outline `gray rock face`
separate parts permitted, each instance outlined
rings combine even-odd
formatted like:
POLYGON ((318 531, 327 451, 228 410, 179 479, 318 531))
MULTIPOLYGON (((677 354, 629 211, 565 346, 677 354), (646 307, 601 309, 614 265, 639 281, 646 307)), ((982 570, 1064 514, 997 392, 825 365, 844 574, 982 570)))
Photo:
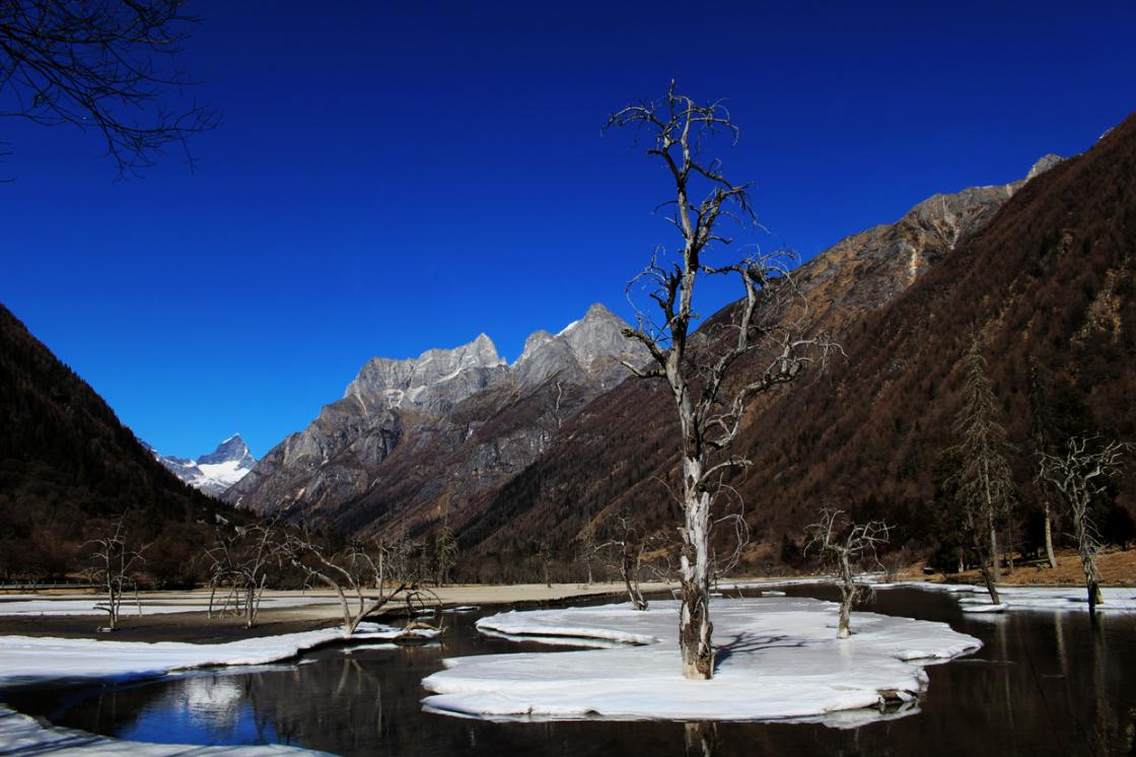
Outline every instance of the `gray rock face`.
POLYGON ((645 362, 648 356, 646 349, 639 343, 623 336, 622 331, 628 324, 599 303, 590 307, 583 318, 570 324, 554 336, 545 330, 534 332, 526 341, 524 351, 512 368, 519 384, 530 388, 554 377, 577 383, 593 383, 603 390, 627 377, 628 371, 621 361, 627 361, 636 365, 645 362))
POLYGON ((540 453, 563 422, 585 402, 629 375, 620 361, 644 362, 645 349, 621 336, 626 323, 601 305, 593 305, 582 318, 556 334, 537 330, 526 341, 524 353, 512 367, 501 358, 489 337, 483 334, 470 343, 451 349, 431 349, 414 359, 398 360, 376 357, 366 363, 338 401, 324 407, 316 421, 272 449, 243 481, 226 493, 226 501, 259 512, 336 513, 328 518, 340 522, 356 520, 352 502, 390 497, 404 504, 438 495, 453 482, 460 482, 466 496, 479 485, 520 469, 540 453), (398 447, 400 459, 397 480, 387 459, 398 447), (407 482, 421 476, 421 483, 410 491, 407 482))
POLYGON ((346 389, 344 398, 356 400, 366 407, 365 412, 371 412, 380 407, 388 409, 413 407, 435 415, 444 413, 456 403, 504 378, 508 373, 507 363, 498 356, 495 345, 487 335, 481 334, 474 341, 453 349, 430 349, 414 359, 398 360, 376 357, 368 362, 346 389))
POLYGON ((828 313, 842 312, 844 317, 881 306, 905 290, 931 266, 958 245, 961 240, 983 228, 1008 199, 1031 179, 1063 160, 1055 155, 1046 155, 1036 162, 1025 178, 1003 185, 973 187, 949 194, 937 194, 917 204, 895 223, 880 225, 845 238, 799 269, 796 282, 809 296, 813 317, 823 321, 828 313))
POLYGON ((146 446, 159 462, 183 481, 208 494, 219 497, 234 484, 241 480, 250 472, 257 462, 248 449, 246 444, 239 434, 235 434, 222 442, 216 449, 211 452, 193 459, 162 455, 151 447, 146 446))

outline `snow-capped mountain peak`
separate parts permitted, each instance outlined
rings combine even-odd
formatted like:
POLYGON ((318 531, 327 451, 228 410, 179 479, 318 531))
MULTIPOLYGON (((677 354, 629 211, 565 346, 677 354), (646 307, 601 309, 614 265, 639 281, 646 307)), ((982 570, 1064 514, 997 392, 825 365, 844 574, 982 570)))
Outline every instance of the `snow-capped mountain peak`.
POLYGON ((189 459, 162 455, 151 447, 149 448, 159 462, 185 482, 210 495, 218 496, 246 475, 257 462, 239 433, 229 437, 219 444, 214 450, 195 459, 189 459))

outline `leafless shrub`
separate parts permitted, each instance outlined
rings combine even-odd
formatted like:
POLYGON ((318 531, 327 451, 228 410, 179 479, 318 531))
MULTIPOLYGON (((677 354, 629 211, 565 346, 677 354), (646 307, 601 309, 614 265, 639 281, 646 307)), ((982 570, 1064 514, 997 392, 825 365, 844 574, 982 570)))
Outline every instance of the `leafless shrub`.
POLYGON ((890 527, 882 521, 872 521, 862 524, 852 523, 843 510, 826 508, 821 511, 819 520, 806 528, 809 538, 804 552, 817 551, 824 562, 836 575, 841 592, 837 637, 842 639, 851 636, 850 613, 855 603, 867 591, 867 587, 859 580, 859 575, 866 563, 882 569, 877 553, 877 547, 888 542, 890 527))

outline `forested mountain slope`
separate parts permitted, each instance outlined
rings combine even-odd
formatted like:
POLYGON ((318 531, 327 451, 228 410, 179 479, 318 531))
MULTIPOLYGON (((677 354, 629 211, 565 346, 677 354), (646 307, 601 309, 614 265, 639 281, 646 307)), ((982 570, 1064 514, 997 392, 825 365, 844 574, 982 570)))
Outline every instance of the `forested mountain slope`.
POLYGON ((130 510, 138 540, 162 540, 147 560, 156 572, 166 567, 175 581, 178 565, 201 533, 200 520, 210 521, 212 512, 229 508, 189 487, 162 466, 87 383, 53 355, 6 307, 0 305, 0 548, 0 581, 7 577, 58 575, 79 565, 78 548, 100 524, 130 510))

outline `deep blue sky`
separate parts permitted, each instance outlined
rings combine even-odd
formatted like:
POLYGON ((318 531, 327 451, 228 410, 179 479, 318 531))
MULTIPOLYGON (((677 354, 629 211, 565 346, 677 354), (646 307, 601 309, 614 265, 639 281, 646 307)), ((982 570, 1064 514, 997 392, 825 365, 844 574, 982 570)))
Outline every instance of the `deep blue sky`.
POLYGON ((744 130, 740 145, 724 154, 730 175, 756 182, 756 210, 778 240, 811 257, 846 234, 893 219, 930 193, 1019 178, 1043 152, 1079 153, 1136 106, 1136 3, 934 3, 924 9, 861 3, 618 3, 595 4, 204 2, 196 6, 204 21, 187 44, 183 63, 201 83, 193 95, 223 110, 223 124, 192 143, 199 165, 192 175, 175 153, 140 178, 119 183, 94 134, 0 121, 0 133, 16 152, 0 168, 17 181, 0 185, 0 297, 46 344, 90 382, 140 436, 167 453, 198 455, 234 431, 242 432, 258 456, 336 397, 369 356, 410 357, 431 346, 454 346, 485 331, 512 360, 532 329, 558 329, 598 300, 624 314, 623 285, 670 230, 651 209, 667 195, 662 175, 623 134, 600 135, 606 114, 628 101, 661 95, 670 76, 698 98, 725 97, 744 130))

